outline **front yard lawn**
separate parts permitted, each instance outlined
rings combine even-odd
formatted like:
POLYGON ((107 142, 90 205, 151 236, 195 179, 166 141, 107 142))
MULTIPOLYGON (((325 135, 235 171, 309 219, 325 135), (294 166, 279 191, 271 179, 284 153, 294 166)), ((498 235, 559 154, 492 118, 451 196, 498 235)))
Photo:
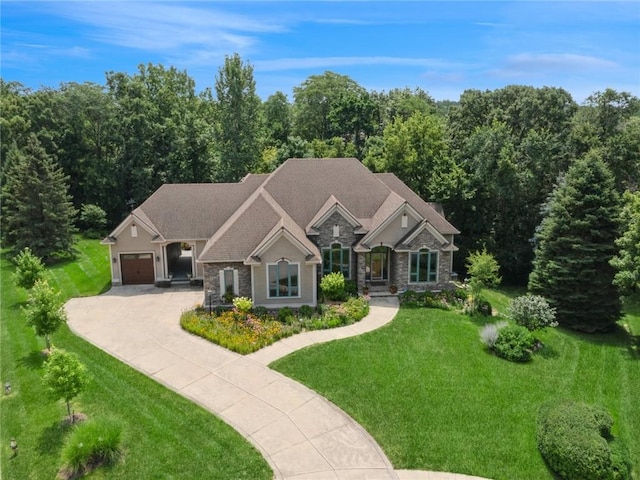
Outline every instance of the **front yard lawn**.
MULTIPOLYGON (((229 479, 268 479, 272 477, 271 469, 261 455, 238 433, 215 416, 122 363, 74 335, 64 325, 51 338, 55 345, 77 354, 88 370, 91 380, 85 392, 72 402, 74 410, 86 414, 90 418, 115 417, 124 427, 123 438, 124 458, 114 466, 95 471, 90 478, 144 479, 159 478, 185 479, 204 478, 229 479)), ((0 313, 1 381, 11 381, 12 392, 9 396, 0 394, 0 460, 2 479, 54 479, 61 464, 61 448, 69 427, 62 422, 66 412, 63 402, 49 399, 42 384, 44 342, 26 325, 20 308, 27 300, 26 290, 15 288, 12 277, 13 267, 3 250, 1 258, 1 308, 0 313), (9 445, 11 437, 15 437, 19 447, 19 454, 13 459, 9 445)), ((77 260, 58 265, 47 272, 46 277, 66 297, 95 295, 108 288, 110 275, 107 249, 95 240, 80 240, 76 247, 78 251, 77 260)))
MULTIPOLYGON (((378 330, 361 336, 311 347, 274 362, 271 367, 309 386, 341 407, 374 436, 396 468, 447 471, 481 476, 498 480, 554 479, 537 450, 535 432, 539 406, 548 399, 566 398, 604 405, 614 416, 613 434, 625 441, 629 449, 636 479, 640 473, 640 332, 640 300, 627 305, 627 314, 617 332, 607 335, 588 335, 557 329, 535 334, 547 345, 527 365, 508 362, 487 352, 479 339, 479 327, 487 320, 450 311, 402 308, 392 323, 378 330)), ((507 296, 492 291, 491 302, 500 309, 508 303, 507 296)))

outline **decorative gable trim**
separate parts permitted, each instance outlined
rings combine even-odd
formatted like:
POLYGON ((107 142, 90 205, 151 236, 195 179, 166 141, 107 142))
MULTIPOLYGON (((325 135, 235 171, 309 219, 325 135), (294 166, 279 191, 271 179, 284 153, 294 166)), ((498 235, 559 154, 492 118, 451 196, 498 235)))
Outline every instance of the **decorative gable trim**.
POLYGON ((363 234, 367 232, 362 230, 362 226, 352 213, 332 194, 311 220, 305 230, 307 235, 319 235, 318 229, 336 212, 342 216, 355 230, 355 234, 363 234))
POLYGON ((408 245, 421 233, 426 230, 440 243, 442 251, 456 251, 459 249, 450 243, 434 226, 424 219, 420 224, 415 227, 412 231, 395 246, 395 251, 412 251, 416 250, 408 245))
POLYGON ((416 220, 420 222, 425 222, 424 218, 406 201, 373 230, 366 235, 354 248, 355 251, 360 252, 367 252, 371 250, 371 245, 377 246, 375 240, 378 235, 382 232, 397 218, 405 213, 412 216, 416 220))
POLYGON ((101 244, 112 245, 117 243, 117 239, 128 227, 135 228, 137 237, 137 227, 139 226, 149 234, 152 238, 151 243, 160 243, 164 242, 164 238, 158 232, 156 227, 148 220, 144 219, 134 211, 129 214, 106 238, 101 241, 101 244))
POLYGON ((261 257, 280 239, 284 238, 305 255, 305 264, 320 264, 321 260, 314 252, 305 246, 306 245, 284 226, 284 221, 282 218, 279 223, 265 237, 244 261, 244 265, 258 265, 262 263, 261 257))

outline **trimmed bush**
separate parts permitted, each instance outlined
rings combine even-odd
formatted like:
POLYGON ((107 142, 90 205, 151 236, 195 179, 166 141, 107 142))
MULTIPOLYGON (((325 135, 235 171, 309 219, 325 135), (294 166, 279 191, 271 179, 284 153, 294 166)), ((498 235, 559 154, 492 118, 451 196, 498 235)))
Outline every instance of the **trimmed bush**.
POLYGON ((530 360, 535 340, 532 334, 524 327, 517 325, 507 325, 499 330, 492 350, 500 357, 513 362, 525 362, 530 360))
POLYGON ((508 309, 508 316, 516 323, 526 328, 531 331, 541 330, 547 327, 554 327, 558 325, 555 319, 556 315, 555 308, 551 307, 549 303, 544 297, 536 295, 524 295, 516 298, 511 301, 508 309))
POLYGON ((346 297, 345 288, 345 280, 344 275, 340 272, 334 272, 322 277, 320 285, 321 290, 325 298, 331 301, 338 301, 342 300, 346 297))
POLYGON ((315 312, 314 308, 308 305, 303 305, 298 309, 298 313, 299 317, 304 317, 309 318, 313 316, 315 312))
POLYGON ((87 470, 101 464, 108 464, 113 462, 119 457, 121 450, 122 425, 113 419, 97 419, 78 424, 71 432, 67 438, 62 450, 63 469, 73 476, 81 474, 87 470))
POLYGON ((286 306, 281 308, 278 311, 277 317, 278 321, 282 322, 283 323, 290 323, 291 321, 290 319, 294 317, 294 316, 293 312, 291 308, 286 306))
POLYGON ((537 433, 537 441, 538 447, 547 464, 561 477, 568 480, 624 480, 630 478, 630 464, 624 447, 618 442, 612 443, 611 429, 613 421, 608 412, 600 406, 571 401, 564 401, 559 403, 547 403, 541 407, 538 418, 537 433))

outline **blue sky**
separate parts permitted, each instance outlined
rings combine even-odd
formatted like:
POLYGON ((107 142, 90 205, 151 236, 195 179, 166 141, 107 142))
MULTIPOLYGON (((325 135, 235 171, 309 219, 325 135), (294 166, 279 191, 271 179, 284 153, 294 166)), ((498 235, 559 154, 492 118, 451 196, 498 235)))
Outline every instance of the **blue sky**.
POLYGON ((640 2, 516 1, 444 1, 274 2, 270 1, 182 2, 158 1, 3 1, 1 6, 1 74, 4 81, 18 81, 31 88, 57 87, 64 81, 105 83, 105 71, 135 73, 139 63, 154 63, 186 70, 195 81, 198 90, 214 86, 215 77, 226 56, 236 52, 253 65, 257 92, 264 99, 279 90, 292 97, 292 90, 311 75, 321 74, 328 70, 348 76, 369 90, 386 91, 393 88, 420 87, 437 99, 457 100, 464 89, 494 89, 513 84, 563 87, 580 103, 593 92, 609 87, 640 96, 640 2))

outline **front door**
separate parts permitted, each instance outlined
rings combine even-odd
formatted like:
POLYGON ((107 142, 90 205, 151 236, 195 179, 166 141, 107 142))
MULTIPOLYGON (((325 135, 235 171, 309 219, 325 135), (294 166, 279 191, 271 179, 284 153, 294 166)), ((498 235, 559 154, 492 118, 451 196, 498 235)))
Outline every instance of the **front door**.
POLYGON ((388 247, 381 247, 376 247, 366 254, 366 281, 373 283, 371 284, 380 283, 385 283, 388 279, 388 247))

